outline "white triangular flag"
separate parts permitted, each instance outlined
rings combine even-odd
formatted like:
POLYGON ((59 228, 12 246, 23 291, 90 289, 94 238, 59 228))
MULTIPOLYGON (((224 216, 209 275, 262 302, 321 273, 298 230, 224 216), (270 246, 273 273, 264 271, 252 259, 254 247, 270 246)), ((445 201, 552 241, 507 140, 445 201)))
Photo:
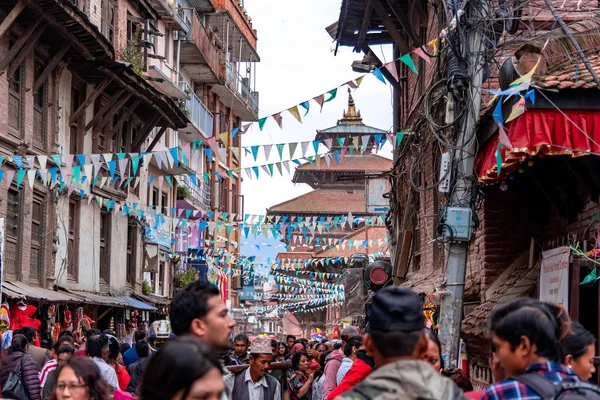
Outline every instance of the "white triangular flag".
POLYGON ((331 159, 330 160, 331 156, 331 153, 325 153, 325 155, 324 156, 327 167, 330 167, 331 159))
POLYGON ((84 177, 85 175, 90 182, 92 179, 92 171, 93 165, 91 164, 88 164, 84 165, 84 177))
POLYGON ((102 154, 102 155, 106 163, 108 164, 108 162, 112 161, 113 155, 112 153, 106 153, 102 154))
POLYGON ((34 155, 29 155, 25 157, 29 169, 34 169, 35 167, 35 160, 36 156, 34 155))
POLYGON ((123 159, 118 161, 119 169, 121 173, 121 175, 125 175, 127 171, 126 171, 128 163, 129 160, 126 158, 123 159))
POLYGON ((310 142, 301 142, 302 156, 303 157, 305 157, 308 147, 310 142))
POLYGON ((266 161, 268 162, 270 154, 272 150, 273 144, 263 145, 265 156, 266 161))
POLYGON ((283 165, 287 171, 288 175, 290 172, 290 161, 286 161, 282 163, 284 164, 283 165))
POLYGON ((38 155, 38 160, 41 169, 46 169, 48 156, 44 155, 38 155))
POLYGON ((28 180, 30 188, 33 188, 37 171, 34 169, 32 170, 28 170, 27 173, 28 180))
POLYGON ((40 177, 44 186, 48 185, 47 184, 48 176, 48 170, 46 169, 41 169, 39 170, 40 174, 40 177))

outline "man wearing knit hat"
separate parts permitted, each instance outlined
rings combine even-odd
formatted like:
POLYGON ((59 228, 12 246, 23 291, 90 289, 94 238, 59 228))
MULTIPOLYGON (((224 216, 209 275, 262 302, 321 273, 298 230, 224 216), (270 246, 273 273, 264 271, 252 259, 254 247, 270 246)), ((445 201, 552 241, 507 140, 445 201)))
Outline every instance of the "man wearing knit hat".
POLYGON ((281 400, 281 388, 279 383, 276 378, 268 374, 268 368, 270 363, 273 359, 271 340, 267 337, 258 337, 251 343, 249 360, 250 368, 236 374, 231 374, 224 377, 224 381, 230 398, 237 400, 281 400))
POLYGON ((339 396, 336 400, 380 400, 393 399, 414 400, 418 399, 439 400, 455 400, 464 399, 462 392, 449 378, 443 376, 422 359, 428 344, 424 329, 424 316, 420 300, 416 294, 410 290, 397 287, 387 287, 378 292, 373 299, 367 332, 364 336, 364 346, 368 353, 373 355, 376 368, 366 379, 349 391, 339 396))
POLYGON ((347 326, 341 333, 342 345, 340 349, 334 351, 327 357, 324 370, 325 380, 323 394, 323 400, 327 400, 329 395, 337 386, 337 374, 340 368, 344 355, 343 350, 348 340, 352 337, 360 335, 358 328, 354 326, 347 326))

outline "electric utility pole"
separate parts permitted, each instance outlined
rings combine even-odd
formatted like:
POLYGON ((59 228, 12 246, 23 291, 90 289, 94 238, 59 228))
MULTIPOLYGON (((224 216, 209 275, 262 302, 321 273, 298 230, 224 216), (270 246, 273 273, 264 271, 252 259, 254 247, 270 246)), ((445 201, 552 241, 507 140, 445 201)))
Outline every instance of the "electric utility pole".
MULTIPOLYGON (((467 42, 462 55, 468 61, 467 74, 466 100, 460 102, 455 100, 454 111, 455 115, 459 115, 461 107, 466 107, 464 114, 458 124, 457 147, 453 155, 452 178, 453 184, 450 206, 470 208, 474 184, 477 179, 474 172, 474 160, 478 143, 473 137, 479 117, 482 98, 481 93, 483 77, 483 66, 485 62, 485 24, 481 23, 488 13, 489 5, 485 0, 475 4, 470 0, 465 5, 466 15, 463 19, 466 23, 460 21, 460 10, 457 18, 463 29, 466 25, 470 30, 467 35, 467 42)), ((458 368, 461 328, 466 270, 468 255, 468 241, 453 240, 448 246, 446 254, 446 267, 443 285, 439 329, 439 336, 447 368, 458 368)), ((452 35, 454 40, 461 35, 452 35)), ((452 81, 456 76, 447 76, 452 81)))

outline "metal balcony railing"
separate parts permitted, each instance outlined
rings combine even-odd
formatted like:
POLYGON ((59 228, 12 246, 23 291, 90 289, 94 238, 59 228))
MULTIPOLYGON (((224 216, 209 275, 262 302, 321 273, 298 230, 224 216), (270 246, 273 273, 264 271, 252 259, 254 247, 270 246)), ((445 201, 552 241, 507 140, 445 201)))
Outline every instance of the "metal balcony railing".
POLYGON ((210 208, 210 186, 203 181, 199 180, 197 185, 194 184, 188 176, 183 176, 183 180, 186 187, 187 186, 190 192, 192 199, 207 208, 210 208))
POLYGON ((242 77, 237 70, 236 65, 230 61, 226 61, 226 83, 231 90, 234 91, 256 114, 258 111, 258 93, 251 90, 249 77, 242 77))
POLYGON ((188 98, 186 101, 186 111, 191 120, 209 137, 213 136, 213 124, 214 116, 202 102, 198 96, 194 93, 186 82, 181 82, 180 87, 188 94, 188 98))

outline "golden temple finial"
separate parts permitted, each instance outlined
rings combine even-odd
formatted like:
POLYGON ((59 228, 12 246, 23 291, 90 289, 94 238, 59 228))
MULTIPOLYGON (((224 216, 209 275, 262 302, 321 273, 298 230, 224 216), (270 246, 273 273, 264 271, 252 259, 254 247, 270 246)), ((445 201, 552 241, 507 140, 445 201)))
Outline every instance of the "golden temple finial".
POLYGON ((348 100, 348 109, 343 114, 343 118, 337 122, 338 125, 342 124, 347 125, 358 125, 363 123, 360 112, 356 110, 355 102, 352 96, 350 87, 347 92, 349 93, 348 100))

